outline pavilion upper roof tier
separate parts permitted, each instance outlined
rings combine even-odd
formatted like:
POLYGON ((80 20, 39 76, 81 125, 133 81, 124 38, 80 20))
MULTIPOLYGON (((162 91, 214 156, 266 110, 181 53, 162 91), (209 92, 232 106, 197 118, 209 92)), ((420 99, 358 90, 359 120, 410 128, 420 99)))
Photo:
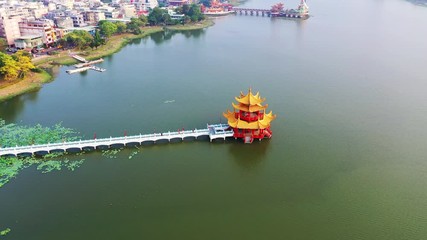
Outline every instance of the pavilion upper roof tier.
POLYGON ((248 105, 256 105, 260 104, 265 101, 265 98, 261 98, 258 91, 257 94, 253 95, 251 90, 250 88, 248 94, 245 95, 241 92, 239 97, 235 97, 236 101, 243 104, 248 105))

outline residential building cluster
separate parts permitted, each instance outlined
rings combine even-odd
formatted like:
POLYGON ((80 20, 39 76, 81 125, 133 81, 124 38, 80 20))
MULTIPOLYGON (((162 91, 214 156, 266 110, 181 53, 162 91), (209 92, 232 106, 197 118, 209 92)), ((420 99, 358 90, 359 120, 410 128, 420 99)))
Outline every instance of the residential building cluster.
MULTIPOLYGON (((50 46, 66 34, 74 30, 85 30, 93 34, 96 26, 100 20, 118 21, 130 21, 130 18, 137 17, 141 15, 148 15, 149 10, 159 5, 158 0, 111 0, 108 4, 98 0, 45 0, 37 2, 30 0, 0 0, 0 37, 5 38, 8 45, 21 49, 38 47, 43 45, 50 46)), ((176 0, 159 0, 164 5, 181 5, 185 3, 189 3, 193 0, 181 0, 178 4, 176 0)))

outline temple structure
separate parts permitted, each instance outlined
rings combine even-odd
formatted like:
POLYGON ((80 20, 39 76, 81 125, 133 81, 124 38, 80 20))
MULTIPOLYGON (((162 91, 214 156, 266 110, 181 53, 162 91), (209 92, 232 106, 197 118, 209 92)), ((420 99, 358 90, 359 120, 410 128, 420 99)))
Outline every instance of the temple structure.
POLYGON ((239 138, 243 139, 245 143, 252 143, 255 138, 260 140, 266 137, 271 139, 272 133, 270 128, 270 124, 276 117, 272 112, 266 113, 266 110, 269 104, 262 105, 266 98, 260 98, 259 92, 254 95, 250 88, 248 94, 244 95, 242 92, 239 97, 235 97, 237 103, 232 103, 234 111, 227 110, 227 112, 223 113, 224 117, 227 118, 229 126, 233 129, 234 134, 233 135, 236 139, 239 138))

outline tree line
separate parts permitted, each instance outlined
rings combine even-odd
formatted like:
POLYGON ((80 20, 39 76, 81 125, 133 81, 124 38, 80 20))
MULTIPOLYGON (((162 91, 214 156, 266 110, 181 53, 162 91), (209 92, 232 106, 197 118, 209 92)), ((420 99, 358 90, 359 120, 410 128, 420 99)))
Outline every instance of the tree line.
POLYGON ((201 11, 200 5, 192 3, 194 4, 185 4, 182 6, 176 8, 177 14, 184 14, 183 19, 172 19, 167 10, 163 9, 157 7, 152 10, 148 16, 148 23, 153 26, 158 25, 168 25, 187 24, 191 22, 198 22, 205 19, 205 17, 201 11))
POLYGON ((179 14, 184 14, 183 19, 172 19, 167 10, 156 7, 146 16, 142 15, 137 18, 131 18, 129 23, 119 22, 110 22, 102 19, 98 24, 98 27, 93 35, 83 30, 76 30, 67 34, 60 40, 60 44, 69 48, 73 48, 84 49, 88 47, 95 49, 106 43, 111 36, 115 34, 119 34, 128 32, 135 34, 141 34, 142 32, 141 28, 148 25, 153 26, 159 26, 183 24, 187 24, 193 22, 198 22, 205 19, 205 17, 201 11, 200 5, 194 4, 185 4, 182 6, 177 8, 176 11, 179 14))
POLYGON ((131 18, 131 21, 127 23, 121 22, 110 22, 105 20, 101 20, 98 24, 97 28, 98 27, 93 35, 86 31, 82 30, 76 30, 67 34, 60 40, 60 44, 65 47, 69 48, 73 48, 84 49, 88 47, 95 49, 102 45, 106 43, 113 34, 120 33, 130 32, 136 34, 142 34, 141 28, 147 24, 147 16, 141 16, 137 18, 131 18))

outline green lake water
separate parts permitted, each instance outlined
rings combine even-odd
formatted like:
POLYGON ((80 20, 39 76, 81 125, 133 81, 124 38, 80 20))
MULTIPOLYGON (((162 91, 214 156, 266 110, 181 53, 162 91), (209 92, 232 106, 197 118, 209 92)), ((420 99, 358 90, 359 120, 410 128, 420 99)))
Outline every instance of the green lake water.
MULTIPOLYGON (((32 125, 38 123, 49 126, 62 121, 63 126, 76 129, 86 138, 117 136, 173 130, 205 127, 207 123, 219 123, 222 112, 230 108, 235 96, 251 87, 265 97, 269 107, 278 117, 272 124, 273 138, 248 145, 234 140, 223 142, 193 141, 145 146, 130 160, 129 155, 136 149, 126 149, 111 159, 98 152, 84 154, 86 161, 75 171, 61 171, 43 174, 33 168, 24 169, 17 177, 0 189, 0 230, 8 227, 13 230, 5 239, 31 240, 38 239, 314 239, 373 239, 378 240, 427 239, 427 42, 427 9, 402 0, 356 0, 340 1, 308 1, 313 16, 305 21, 243 16, 230 16, 217 19, 215 26, 204 30, 179 33, 160 33, 130 44, 101 64, 107 71, 68 75, 65 67, 58 69, 55 80, 36 92, 29 93, 0 104, 0 117, 10 122, 32 125)), ((269 8, 275 1, 247 1, 244 6, 269 8)), ((296 6, 299 1, 293 0, 286 3, 287 8, 296 6)), ((79 160, 82 156, 68 156, 79 160)))

